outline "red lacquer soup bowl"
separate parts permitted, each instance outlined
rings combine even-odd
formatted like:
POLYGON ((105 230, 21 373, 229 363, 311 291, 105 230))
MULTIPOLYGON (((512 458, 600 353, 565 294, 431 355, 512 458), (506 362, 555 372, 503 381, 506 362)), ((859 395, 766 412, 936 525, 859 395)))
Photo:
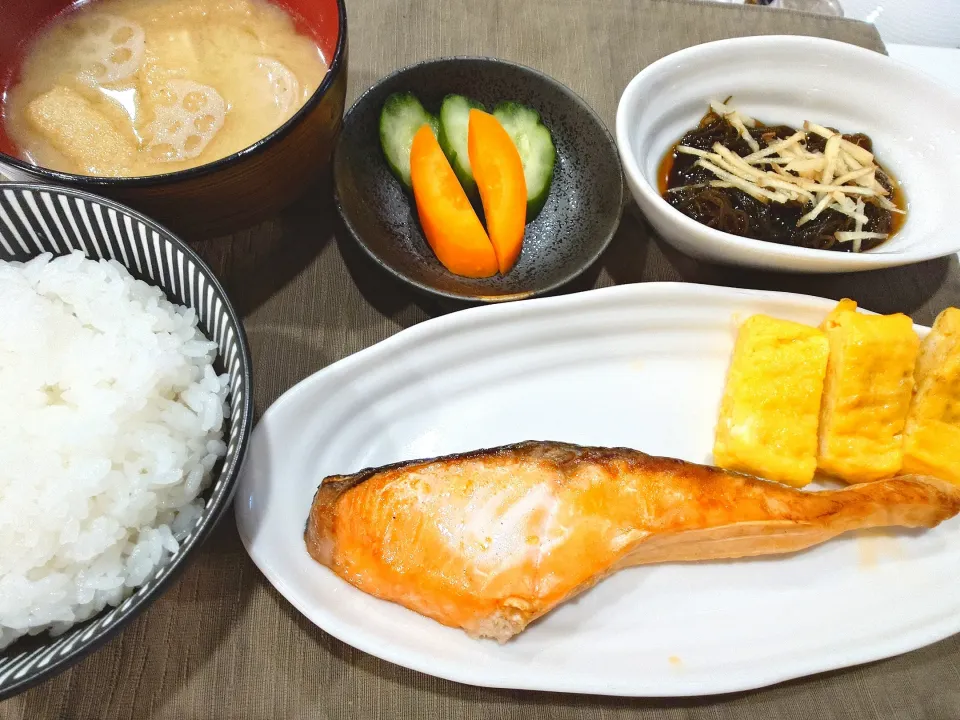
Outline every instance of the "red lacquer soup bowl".
MULTIPOLYGON (((333 144, 342 124, 347 78, 347 22, 344 0, 270 0, 292 14, 300 30, 316 40, 330 69, 319 87, 300 110, 282 126, 250 146, 225 158, 191 169, 159 175, 128 178, 94 177, 61 172, 33 165, 23 159, 5 131, 0 117, 0 173, 15 180, 38 181, 76 187, 119 201, 149 215, 190 241, 230 233, 271 217, 302 195, 328 168, 333 144)), ((0 4, 0 93, 18 82, 19 68, 29 42, 48 22, 77 4, 68 0, 34 0, 0 4)))

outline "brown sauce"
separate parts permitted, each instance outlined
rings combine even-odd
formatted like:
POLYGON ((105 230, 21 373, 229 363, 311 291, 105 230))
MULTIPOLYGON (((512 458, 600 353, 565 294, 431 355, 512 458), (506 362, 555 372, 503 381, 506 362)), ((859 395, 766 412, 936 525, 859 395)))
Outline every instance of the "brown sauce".
POLYGON ((658 191, 662 197, 667 193, 670 174, 672 170, 676 153, 676 149, 679 144, 678 140, 668 151, 662 159, 658 167, 657 178, 657 183, 658 191))

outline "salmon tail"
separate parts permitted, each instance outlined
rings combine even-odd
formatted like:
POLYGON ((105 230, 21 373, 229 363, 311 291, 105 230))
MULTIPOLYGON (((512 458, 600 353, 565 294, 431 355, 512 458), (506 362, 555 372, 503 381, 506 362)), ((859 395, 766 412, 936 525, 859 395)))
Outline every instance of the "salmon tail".
POLYGON ((821 502, 806 508, 793 505, 783 508, 782 516, 760 521, 739 522, 718 526, 661 533, 640 539, 618 564, 618 568, 657 563, 734 559, 796 552, 822 543, 847 532, 884 527, 930 528, 960 513, 960 487, 933 477, 912 475, 850 486, 838 490, 803 493, 813 499, 831 501, 825 505, 821 502))

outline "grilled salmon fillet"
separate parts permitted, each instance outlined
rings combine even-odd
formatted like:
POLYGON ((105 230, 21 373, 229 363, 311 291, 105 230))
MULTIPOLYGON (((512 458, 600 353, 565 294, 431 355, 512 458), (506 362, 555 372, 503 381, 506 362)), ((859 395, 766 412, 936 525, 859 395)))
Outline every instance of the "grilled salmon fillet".
POLYGON ((537 618, 621 568, 639 564, 734 558, 797 551, 851 530, 883 526, 932 527, 960 512, 960 487, 933 478, 905 476, 821 492, 806 492, 748 476, 621 448, 584 447, 552 442, 524 443, 429 460, 408 462, 324 479, 314 498, 304 536, 309 555, 361 590, 403 606, 474 636, 506 641, 537 618))

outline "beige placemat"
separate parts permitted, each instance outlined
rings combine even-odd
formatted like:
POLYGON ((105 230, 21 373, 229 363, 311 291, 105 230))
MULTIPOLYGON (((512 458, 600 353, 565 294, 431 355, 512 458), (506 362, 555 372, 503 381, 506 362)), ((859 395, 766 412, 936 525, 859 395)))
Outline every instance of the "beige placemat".
MULTIPOLYGON (((48 683, 0 705, 0 719, 81 718, 191 719, 196 718, 492 718, 724 720, 738 718, 769 720, 960 719, 960 638, 891 660, 747 694, 703 699, 639 700, 488 690, 458 685, 399 668, 348 647, 315 628, 269 586, 243 552, 231 517, 227 519, 177 584, 108 646, 48 683)), ((781 11, 657 0, 349 0, 351 99, 389 71, 420 59, 449 54, 491 54, 532 65, 562 80, 588 100, 611 127, 621 90, 639 69, 665 54, 697 42, 748 34, 810 34, 882 49, 877 33, 870 26, 781 11)), ((220 274, 246 318, 255 363, 257 407, 261 411, 290 385, 326 365, 447 308, 415 295, 368 262, 348 239, 337 236, 328 197, 318 194, 278 221, 200 247, 220 274)), ((651 239, 643 221, 630 209, 609 252, 574 288, 653 280, 682 280, 799 291, 836 298, 848 294, 875 311, 909 311, 925 323, 949 303, 960 304, 960 275, 955 258, 903 269, 848 276, 797 277, 720 269, 690 261, 651 239)), ((803 612, 804 608, 771 608, 771 612, 803 612)), ((856 612, 856 607, 837 607, 836 613, 856 612)))

